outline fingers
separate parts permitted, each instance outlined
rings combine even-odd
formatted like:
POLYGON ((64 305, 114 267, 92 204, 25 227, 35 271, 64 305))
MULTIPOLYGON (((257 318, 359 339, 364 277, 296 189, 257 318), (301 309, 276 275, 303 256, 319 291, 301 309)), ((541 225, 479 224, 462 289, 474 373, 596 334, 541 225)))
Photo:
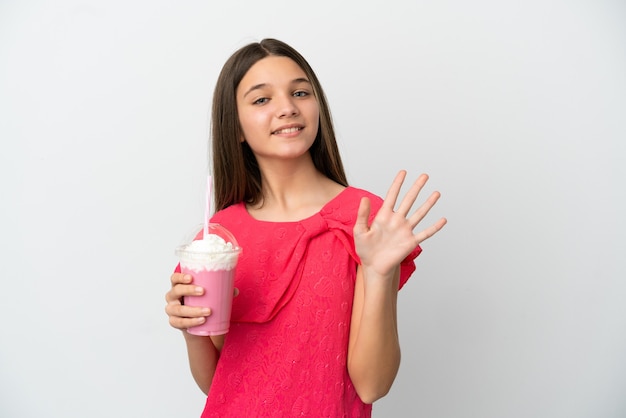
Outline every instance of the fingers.
POLYGON ((354 227, 354 234, 358 234, 367 232, 369 230, 369 226, 368 221, 370 213, 370 201, 367 197, 363 197, 360 202, 354 227))
MULTIPOLYGON (((418 196, 429 179, 428 175, 423 173, 415 181, 405 195, 396 211, 396 214, 406 217, 412 230, 417 226, 429 212, 442 195, 437 191, 433 192, 421 206, 410 216, 408 216, 410 211, 418 196)), ((402 170, 398 174, 394 180, 388 192, 383 205, 392 210, 395 204, 404 180, 406 177, 406 171, 402 170)), ((444 227, 447 222, 446 218, 441 218, 435 224, 414 235, 418 243, 419 243, 431 237, 444 227)))
POLYGON ((421 174, 416 180, 406 194, 396 212, 406 217, 417 198, 419 194, 429 178, 427 174, 421 174))
POLYGON ((165 308, 165 312, 169 317, 169 322, 172 327, 180 329, 184 329, 204 323, 207 317, 211 314, 210 308, 182 305, 178 299, 167 304, 165 308))
POLYGON ((178 284, 188 284, 192 282, 192 276, 188 274, 178 273, 173 273, 170 278, 171 283, 172 287, 173 287, 178 284))
POLYGON ((430 210, 436 203, 441 196, 439 192, 435 191, 428 198, 408 219, 412 227, 415 228, 420 221, 427 215, 430 210))
POLYGON ((396 176, 393 181, 388 191, 383 203, 382 207, 389 209, 391 212, 394 209, 398 195, 399 195, 402 185, 406 176, 406 170, 401 170, 396 176))
MULTIPOLYGON (((206 315, 189 317, 175 314, 170 314, 168 311, 169 320, 169 324, 174 328, 182 330, 185 330, 192 327, 203 324, 206 320, 206 318, 210 313, 206 315)), ((166 311, 167 313, 167 306, 166 311)))
POLYGON ((185 296, 199 296, 204 293, 204 289, 200 286, 179 284, 170 289, 166 294, 166 303, 177 303, 182 305, 182 298, 185 296))
POLYGON ((442 229, 447 222, 447 218, 441 218, 434 224, 428 228, 415 235, 418 244, 435 235, 438 231, 442 229))
POLYGON ((172 288, 166 294, 166 301, 169 303, 177 301, 180 302, 183 296, 188 296, 201 295, 203 292, 203 288, 195 285, 191 284, 193 279, 189 274, 175 273, 170 277, 172 288))
POLYGON ((172 288, 166 294, 165 298, 167 303, 164 310, 169 317, 169 322, 172 327, 180 329, 184 329, 204 323, 206 319, 211 313, 209 308, 182 305, 182 298, 185 296, 196 296, 201 295, 205 292, 202 287, 191 284, 193 278, 189 275, 178 273, 174 273, 171 277, 172 288))

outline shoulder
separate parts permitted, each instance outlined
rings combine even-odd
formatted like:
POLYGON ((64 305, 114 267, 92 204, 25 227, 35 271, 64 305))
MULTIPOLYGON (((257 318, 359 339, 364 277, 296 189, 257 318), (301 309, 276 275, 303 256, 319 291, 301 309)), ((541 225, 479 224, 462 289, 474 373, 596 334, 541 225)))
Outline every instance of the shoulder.
POLYGON ((344 191, 349 198, 357 198, 368 197, 370 200, 383 202, 383 199, 377 195, 364 189, 352 186, 348 186, 344 191))
POLYGON ((215 223, 234 222, 242 222, 248 217, 244 216, 247 214, 245 206, 243 203, 236 203, 225 208, 215 213, 211 218, 211 222, 215 223))
POLYGON ((364 197, 369 199, 372 209, 377 211, 383 203, 383 199, 377 195, 364 189, 359 188, 351 186, 348 186, 338 197, 342 198, 341 199, 342 203, 354 205, 358 208, 362 199, 364 197))
POLYGON ((380 197, 366 190, 356 187, 350 186, 346 188, 322 209, 321 214, 325 219, 334 219, 343 223, 354 223, 361 202, 364 197, 369 199, 370 203, 370 216, 372 219, 381 206, 383 201, 380 197))

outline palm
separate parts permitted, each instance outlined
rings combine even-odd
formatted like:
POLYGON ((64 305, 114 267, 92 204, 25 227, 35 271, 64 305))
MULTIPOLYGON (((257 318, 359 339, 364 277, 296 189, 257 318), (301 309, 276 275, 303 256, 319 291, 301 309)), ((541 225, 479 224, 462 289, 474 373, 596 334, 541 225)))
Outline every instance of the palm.
POLYGON ((442 218, 431 226, 417 233, 412 232, 434 205, 440 196, 438 192, 432 193, 429 197, 413 214, 409 213, 422 188, 428 180, 428 176, 423 174, 419 177, 406 194, 396 211, 393 210, 406 175, 406 171, 401 171, 394 180, 379 211, 370 226, 368 220, 370 209, 369 200, 365 198, 361 201, 354 229, 355 248, 363 266, 371 268, 379 274, 384 275, 391 273, 410 252, 421 242, 432 236, 445 225, 446 219, 442 218))

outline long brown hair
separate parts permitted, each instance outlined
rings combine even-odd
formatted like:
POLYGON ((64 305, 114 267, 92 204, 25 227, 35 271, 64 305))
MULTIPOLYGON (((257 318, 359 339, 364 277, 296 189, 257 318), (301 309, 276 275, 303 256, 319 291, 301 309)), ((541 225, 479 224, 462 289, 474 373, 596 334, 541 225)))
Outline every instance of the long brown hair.
POLYGON ((211 123, 212 137, 213 171, 215 208, 220 210, 239 202, 255 204, 262 200, 261 177, 260 170, 255 157, 247 142, 240 142, 242 132, 238 115, 236 92, 238 85, 249 69, 258 61, 269 56, 282 56, 292 59, 306 74, 310 82, 319 107, 319 128, 315 139, 309 151, 316 168, 330 179, 344 186, 348 185, 337 144, 330 112, 323 90, 314 72, 304 57, 289 45, 275 39, 265 39, 260 42, 248 44, 235 52, 226 62, 218 78, 214 92, 211 123))

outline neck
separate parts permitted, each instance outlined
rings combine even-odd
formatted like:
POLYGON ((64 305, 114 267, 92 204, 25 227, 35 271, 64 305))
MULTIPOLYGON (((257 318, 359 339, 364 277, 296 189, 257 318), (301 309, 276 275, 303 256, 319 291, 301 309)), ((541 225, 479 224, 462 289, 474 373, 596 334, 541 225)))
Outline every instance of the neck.
POLYGON ((260 204, 248 208, 249 212, 257 219, 279 221, 289 221, 300 220, 312 215, 320 210, 325 204, 339 193, 344 187, 332 181, 316 169, 308 152, 302 159, 267 163, 259 162, 262 180, 263 199, 260 204))

